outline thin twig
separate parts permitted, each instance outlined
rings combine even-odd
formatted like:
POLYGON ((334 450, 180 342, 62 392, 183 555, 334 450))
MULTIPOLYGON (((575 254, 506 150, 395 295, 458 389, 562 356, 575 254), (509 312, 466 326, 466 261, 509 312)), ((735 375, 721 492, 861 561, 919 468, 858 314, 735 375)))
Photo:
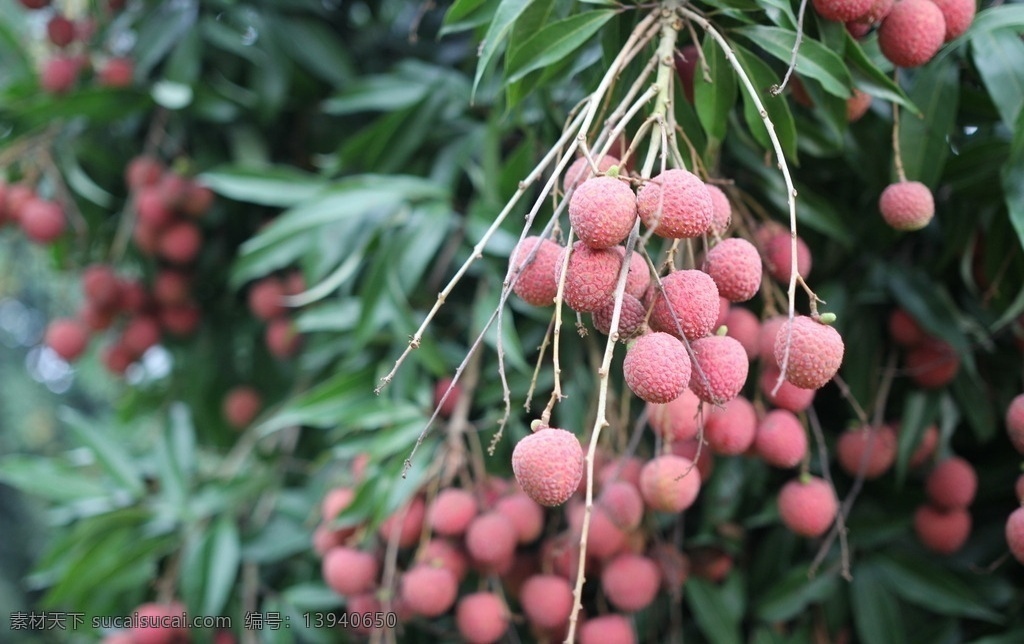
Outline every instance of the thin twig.
POLYGON ((786 72, 782 81, 779 85, 772 88, 769 92, 774 96, 778 96, 783 92, 792 74, 795 70, 800 46, 802 42, 804 30, 803 25, 806 12, 807 0, 801 0, 798 12, 795 41, 792 49, 791 56, 786 72))

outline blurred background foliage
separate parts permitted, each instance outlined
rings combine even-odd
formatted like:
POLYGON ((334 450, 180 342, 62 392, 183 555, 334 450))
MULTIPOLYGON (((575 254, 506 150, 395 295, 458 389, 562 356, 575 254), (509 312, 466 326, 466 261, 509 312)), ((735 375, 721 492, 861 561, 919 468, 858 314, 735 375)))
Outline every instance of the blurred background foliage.
MULTIPOLYGON (((494 310, 526 207, 521 204, 484 249, 408 362, 379 397, 373 392, 446 283, 524 177, 558 136, 568 112, 593 87, 638 16, 613 2, 534 2, 494 40, 504 1, 458 1, 451 7, 405 0, 135 1, 97 24, 99 54, 132 56, 135 84, 118 90, 87 83, 60 96, 39 91, 44 17, 0 0, 0 152, 7 180, 38 179, 41 194, 70 194, 88 231, 40 249, 9 228, 0 233, 0 526, 0 606, 122 615, 153 596, 177 597, 198 615, 280 612, 301 624, 303 611, 339 609, 343 601, 323 584, 310 541, 325 490, 353 482, 352 458, 369 453, 368 481, 338 522, 379 524, 436 475, 429 466, 444 436, 430 433, 404 479, 401 466, 432 412, 434 381, 452 373, 494 310), (146 148, 210 186, 219 198, 204 222, 204 249, 193 272, 204 323, 191 339, 165 341, 117 381, 103 372, 96 345, 71 369, 40 345, 47 319, 72 314, 81 303, 76 270, 92 262, 113 261, 121 273, 151 279, 156 267, 133 248, 121 253, 114 242, 126 204, 125 164, 146 148), (246 287, 254 280, 298 267, 309 286, 294 319, 306 342, 298 359, 278 361, 264 347, 263 325, 246 312, 246 287), (239 382, 257 386, 267 405, 252 427, 239 434, 220 417, 223 395, 239 382)), ((842 373, 856 399, 869 404, 893 346, 883 329, 897 303, 958 351, 964 366, 950 388, 923 392, 897 377, 885 417, 902 420, 904 437, 938 421, 942 454, 954 452, 975 462, 981 479, 970 544, 951 558, 920 554, 909 526, 923 495, 917 474, 903 475, 913 438, 902 439, 900 474, 868 485, 849 521, 855 581, 839 580, 834 555, 810 582, 806 575, 813 549, 779 525, 772 498, 782 475, 742 458, 722 459, 688 528, 690 544, 724 549, 738 562, 723 585, 692 578, 686 587, 686 637, 717 642, 821 641, 813 632, 821 624, 865 642, 1017 642, 1024 638, 1022 569, 1012 561, 985 571, 1005 553, 1002 533, 1019 461, 1005 446, 1001 411, 1022 386, 1018 318, 1024 310, 1024 115, 1024 6, 1010 2, 982 10, 972 30, 921 70, 901 73, 897 86, 872 36, 859 45, 838 25, 808 17, 803 81, 819 110, 779 98, 772 106, 799 187, 801 234, 814 251, 813 286, 838 316, 848 350, 842 373), (903 102, 902 148, 907 172, 936 193, 938 220, 916 235, 895 234, 877 216, 877 196, 892 179, 891 103, 903 102), (840 97, 852 84, 878 97, 864 121, 847 126, 840 97)), ((723 65, 692 104, 677 98, 679 117, 704 161, 780 222, 786 211, 781 177, 764 155, 766 140, 723 65)), ((704 3, 760 78, 779 81, 795 24, 796 2, 718 0, 704 3)), ((510 451, 533 417, 520 411, 549 315, 513 300, 501 326, 514 412, 489 469, 507 477, 510 451)), ((565 333, 562 350, 565 394, 555 420, 583 434, 594 416, 598 338, 565 333)), ((486 335, 469 418, 486 445, 503 413, 493 327, 486 335)), ((855 417, 835 390, 827 390, 816 404, 831 443, 855 417)), ((642 634, 655 638, 670 606, 667 598, 637 622, 642 634)), ((2 641, 70 641, 66 635, 9 633, 0 623, 2 641)), ((301 641, 338 642, 338 631, 309 629, 301 641)), ((296 631, 266 631, 261 641, 296 641, 296 631)), ((432 631, 410 629, 407 641, 434 641, 432 631)), ((537 385, 542 401, 553 382, 545 369, 537 385)), ((616 431, 627 432, 631 416, 625 404, 616 431)), ((98 3, 66 2, 69 11, 93 10, 98 3)))

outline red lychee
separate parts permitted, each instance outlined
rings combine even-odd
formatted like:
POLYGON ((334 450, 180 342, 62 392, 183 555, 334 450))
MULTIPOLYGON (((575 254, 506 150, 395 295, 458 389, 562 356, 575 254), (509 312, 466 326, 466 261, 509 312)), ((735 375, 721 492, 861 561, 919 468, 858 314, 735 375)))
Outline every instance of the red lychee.
POLYGON ((940 509, 966 509, 974 500, 978 487, 978 480, 976 472, 972 465, 964 459, 959 457, 950 457, 939 463, 929 474, 926 481, 926 494, 933 505, 940 509))
POLYGON ((906 372, 918 386, 928 389, 939 389, 949 384, 956 376, 959 370, 960 360, 955 348, 944 341, 934 338, 928 338, 921 344, 912 348, 906 355, 906 372))
POLYGON ((712 408, 708 416, 704 437, 709 447, 714 453, 722 455, 736 455, 743 454, 753 444, 757 431, 757 414, 752 404, 746 398, 739 396, 728 401, 721 407, 712 408))
POLYGON ((664 294, 653 283, 653 308, 650 320, 651 327, 657 331, 663 331, 679 337, 685 336, 689 341, 709 335, 715 327, 718 318, 720 306, 718 289, 713 280, 707 273, 699 270, 680 270, 669 274, 662 279, 664 294))
POLYGON ((194 224, 187 222, 179 222, 170 225, 167 229, 163 231, 158 240, 157 249, 161 257, 173 263, 180 264, 186 264, 195 260, 202 246, 202 235, 200 229, 194 224))
POLYGON ((262 407, 262 399, 259 393, 252 387, 243 385, 235 387, 228 392, 222 403, 222 416, 229 425, 237 429, 242 429, 248 426, 258 414, 262 407))
POLYGON ((946 25, 942 10, 932 0, 899 0, 881 23, 878 41, 883 55, 896 66, 909 68, 921 66, 934 56, 942 45, 946 34, 946 25))
POLYGON ((729 238, 722 241, 709 251, 704 262, 704 269, 713 279, 721 296, 732 302, 742 302, 750 299, 756 295, 760 287, 762 275, 762 265, 760 256, 755 246, 743 238, 729 238))
POLYGON ((52 94, 62 94, 71 90, 77 80, 81 66, 81 62, 77 57, 65 56, 56 56, 46 61, 43 66, 40 78, 40 84, 45 91, 52 94))
POLYGON ((517 543, 517 534, 514 526, 506 516, 494 511, 473 518, 466 530, 466 548, 471 558, 476 562, 485 566, 495 566, 510 559, 514 553, 517 543))
POLYGON ((570 198, 568 209, 570 223, 581 241, 592 248, 607 248, 617 245, 627 237, 632 229, 637 215, 636 197, 628 183, 617 178, 608 176, 590 178, 578 185, 570 198))
POLYGON ((639 611, 648 606, 654 600, 660 586, 661 578, 658 566, 650 558, 630 553, 624 553, 611 560, 601 573, 601 587, 609 602, 618 609, 629 612, 639 611))
POLYGON ((861 119, 867 112, 872 102, 872 96, 854 87, 851 97, 846 100, 846 116, 849 123, 855 122, 861 119))
POLYGON ((689 385, 691 390, 697 394, 700 399, 708 403, 721 404, 734 399, 742 389, 747 379, 749 364, 746 353, 741 344, 732 337, 715 335, 695 340, 690 344, 696 361, 690 373, 689 385))
POLYGON ((514 268, 509 279, 515 279, 513 291, 526 302, 535 306, 551 306, 557 293, 556 266, 561 257, 562 247, 553 241, 535 236, 525 237, 513 252, 511 262, 514 268), (532 260, 526 263, 534 249, 539 243, 539 248, 532 260))
MULTIPOLYGON (((208 187, 194 180, 188 181, 184 198, 181 204, 181 211, 186 215, 193 218, 202 218, 211 208, 215 198, 213 191, 208 187)), ((305 290, 304 286, 296 292, 301 292, 305 290)), ((301 276, 301 272, 296 274, 301 276)))
POLYGON ((131 353, 136 356, 141 356, 150 348, 159 343, 161 336, 160 325, 155 317, 148 315, 139 315, 132 318, 125 327, 122 334, 122 342, 131 353))
MULTIPOLYGON (((566 305, 578 312, 592 312, 602 307, 613 297, 623 259, 622 255, 611 249, 591 249, 582 242, 575 242, 572 248, 566 271, 563 298, 566 305)), ((561 254, 555 265, 555 282, 561 278, 562 258, 561 254)))
POLYGON ((923 431, 918 444, 908 461, 909 467, 914 468, 919 467, 929 460, 935 452, 939 437, 939 433, 936 426, 932 424, 923 431))
POLYGON ((175 336, 186 336, 195 332, 201 321, 201 312, 197 305, 191 301, 184 304, 161 308, 158 315, 160 323, 164 330, 175 336))
POLYGON ((1024 506, 1012 512, 1008 518, 1005 529, 1005 535, 1011 553, 1020 563, 1024 564, 1024 506))
POLYGON ((293 356, 300 349, 302 342, 302 338, 295 325, 289 318, 279 317, 269 322, 265 331, 265 341, 269 352, 274 356, 281 359, 293 356))
POLYGON ((761 389, 770 403, 775 406, 796 413, 806 410, 813 402, 817 390, 799 388, 787 380, 783 380, 777 391, 772 393, 775 389, 780 373, 778 368, 773 365, 768 365, 762 371, 760 382, 761 389))
POLYGON ((758 425, 754 442, 754 449, 765 462, 775 467, 792 468, 799 464, 806 455, 808 446, 807 435, 801 423, 793 413, 786 410, 779 409, 768 412, 758 425))
POLYGON ((844 352, 844 344, 841 336, 834 328, 806 316, 798 316, 789 324, 782 325, 778 333, 774 351, 776 362, 782 369, 787 343, 789 343, 788 361, 785 366, 785 379, 796 386, 805 389, 819 389, 832 380, 841 365, 844 352))
POLYGON ((512 453, 512 465, 516 480, 527 495, 540 505, 551 507, 563 504, 576 489, 583 475, 583 452, 578 438, 567 430, 551 427, 541 427, 517 443, 512 453))
POLYGON ((379 567, 377 557, 371 553, 347 547, 336 547, 326 553, 322 561, 322 575, 325 583, 340 595, 347 596, 367 592, 375 586, 379 567))
POLYGON ((964 509, 956 509, 947 511, 928 505, 921 505, 915 512, 913 522, 914 530, 918 538, 926 548, 940 554, 952 554, 961 548, 969 536, 972 525, 971 515, 964 509))
POLYGON ((778 506, 781 520, 790 530, 799 535, 807 537, 818 537, 825 533, 834 520, 838 511, 838 502, 832 488, 824 479, 808 476, 806 482, 802 480, 792 480, 785 484, 779 493, 778 506))
POLYGON ((500 639, 508 629, 510 622, 509 613, 503 602, 496 594, 488 592, 477 592, 465 596, 460 599, 456 608, 456 625, 461 636, 469 644, 492 644, 500 639))
MULTIPOLYGON (((623 293, 623 298, 620 310, 620 315, 618 327, 618 335, 620 339, 631 338, 641 332, 646 316, 646 308, 639 300, 628 293, 623 293)), ((611 300, 603 307, 593 312, 593 320, 595 328, 600 332, 607 335, 610 333, 612 318, 614 311, 614 300, 611 300)))
POLYGON ((524 493, 518 492, 498 500, 494 506, 495 511, 509 519, 515 530, 518 544, 527 544, 537 540, 544 528, 544 513, 543 508, 524 493))
POLYGON ((935 212, 935 205, 931 191, 922 183, 914 181, 902 181, 891 184, 884 189, 879 200, 879 209, 886 223, 898 230, 909 231, 918 230, 926 226, 933 219, 935 212))
POLYGON ((721 189, 716 186, 708 183, 706 186, 712 201, 713 211, 713 216, 710 231, 719 236, 723 237, 731 222, 731 205, 726 194, 721 189))
POLYGON ((1014 397, 1007 409, 1005 415, 1005 422, 1008 436, 1012 445, 1019 453, 1024 454, 1024 392, 1014 397))
POLYGON ((158 304, 166 306, 180 305, 187 302, 191 293, 189 278, 182 272, 170 269, 161 269, 154 278, 152 289, 153 297, 158 304))
MULTIPOLYGON (((580 185, 591 178, 595 176, 588 160, 581 156, 571 163, 566 170, 563 177, 563 189, 566 193, 575 186, 580 185)), ((606 173, 611 167, 619 164, 619 159, 610 155, 605 155, 597 163, 597 168, 599 173, 606 173)))
POLYGON ((887 424, 876 428, 860 428, 844 432, 839 439, 837 446, 837 456, 840 467, 851 476, 857 477, 863 462, 863 477, 868 480, 879 478, 887 472, 894 464, 897 456, 897 438, 895 432, 887 424))
POLYGON ((643 400, 653 403, 667 403, 679 397, 689 384, 691 376, 690 359, 682 342, 668 333, 652 332, 640 337, 629 347, 623 362, 623 376, 631 391, 643 400))
POLYGON ((61 14, 56 14, 47 22, 47 34, 51 42, 58 47, 65 47, 73 42, 75 38, 75 26, 73 22, 61 14))
POLYGON ((724 324, 727 328, 727 335, 737 340, 743 348, 749 360, 753 360, 758 356, 761 325, 756 315, 746 308, 735 306, 729 308, 724 324))
POLYGON ((177 644, 188 640, 188 629, 182 625, 165 625, 164 620, 168 618, 173 618, 180 624, 181 616, 187 612, 183 604, 176 602, 171 603, 148 603, 138 606, 134 612, 137 616, 135 624, 129 630, 130 637, 132 644, 177 644))
POLYGON ((439 416, 443 418, 449 418, 453 414, 462 394, 462 386, 457 382, 453 384, 453 379, 450 377, 444 377, 435 382, 434 393, 434 409, 439 407, 438 412, 439 416))
POLYGON ((416 561, 437 568, 443 568, 451 572, 459 583, 464 579, 469 570, 469 562, 463 550, 446 539, 440 538, 430 539, 417 553, 416 561))
POLYGON ((65 361, 74 362, 85 352, 89 339, 89 333, 87 328, 77 320, 65 318, 52 321, 47 328, 44 341, 46 345, 65 361))
POLYGON ((154 186, 144 186, 139 188, 135 198, 135 205, 140 225, 145 225, 154 230, 161 230, 170 224, 174 219, 174 212, 166 206, 160 196, 158 189, 154 186))
POLYGON ((679 512, 688 508, 694 503, 700 491, 701 479, 692 461, 676 455, 663 455, 650 460, 641 471, 640 490, 645 502, 651 509, 662 512, 679 512))
POLYGON ((774 348, 779 329, 786 323, 788 319, 786 315, 776 315, 764 320, 761 324, 758 339, 758 355, 764 365, 775 365, 774 352, 774 348))
POLYGON ((714 457, 712 452, 699 438, 694 438, 685 440, 672 442, 672 454, 689 460, 695 462, 700 478, 702 482, 709 480, 714 470, 714 457))
POLYGON ((944 38, 944 42, 952 41, 965 33, 970 26, 976 13, 976 5, 975 0, 932 0, 938 7, 943 15, 946 28, 944 38))
POLYGON ((131 58, 121 57, 115 57, 109 59, 99 70, 97 78, 101 86, 116 88, 127 87, 131 85, 133 81, 134 69, 134 63, 131 58))
MULTIPOLYGON (((610 516, 603 506, 595 504, 592 508, 588 530, 587 557, 604 560, 621 552, 626 544, 626 535, 623 531, 610 516)), ((571 535, 578 541, 582 532, 582 527, 586 506, 582 503, 573 503, 568 507, 567 514, 571 535)))
POLYGON ((408 571, 402 576, 399 593, 402 600, 406 607, 415 614, 430 618, 437 617, 447 612, 455 603, 458 592, 458 584, 455 577, 449 570, 420 564, 408 571))
POLYGON ((425 503, 421 497, 416 497, 404 506, 398 509, 380 524, 378 531, 380 536, 385 543, 389 542, 393 535, 397 533, 397 543, 400 548, 409 548, 419 542, 425 517, 425 503))
POLYGON ((23 232, 31 241, 41 244, 49 244, 61 236, 64 232, 66 223, 64 213, 59 205, 51 201, 36 198, 30 200, 22 206, 19 219, 23 232))
POLYGON ((894 342, 904 347, 912 347, 917 345, 924 341, 927 337, 924 331, 914 318, 902 309, 897 308, 892 311, 888 320, 888 328, 889 334, 894 342))
POLYGON ((686 389, 679 397, 665 404, 647 404, 648 418, 649 425, 664 438, 679 441, 694 438, 699 432, 699 421, 698 414, 702 405, 701 400, 691 390, 686 389))
POLYGON ((813 0, 813 5, 818 14, 829 20, 843 22, 854 21, 859 19, 871 10, 874 0, 813 0))
POLYGON ((115 308, 119 302, 121 294, 121 284, 116 274, 111 266, 103 264, 94 264, 87 267, 82 273, 81 282, 83 293, 88 300, 96 306, 105 309, 115 308))
POLYGON ((568 622, 573 604, 573 592, 568 580, 559 576, 546 574, 532 576, 525 581, 520 591, 520 602, 529 622, 542 630, 552 630, 560 628, 568 622))
MULTIPOLYGON (((630 261, 625 288, 625 292, 640 300, 644 298, 649 288, 651 281, 651 274, 643 255, 634 250, 631 254, 630 261)), ((614 246, 612 249, 616 251, 620 256, 625 257, 625 248, 622 246, 614 246)))
POLYGON ((619 528, 627 531, 632 530, 639 526, 643 515, 643 500, 637 487, 628 481, 616 480, 604 485, 596 503, 604 509, 608 517, 619 528))
MULTIPOLYGON (((792 266, 791 235, 787 230, 773 234, 764 245, 764 254, 765 264, 769 274, 776 280, 783 283, 789 283, 792 266)), ((797 237, 797 273, 806 279, 812 270, 812 256, 809 248, 802 238, 797 237)))
POLYGON ((579 630, 580 644, 635 644, 637 640, 630 620, 623 615, 613 614, 609 614, 589 619, 582 623, 579 630))
POLYGON ((268 321, 286 314, 288 310, 284 303, 284 285, 276 276, 269 276, 255 282, 250 288, 248 294, 248 306, 251 313, 258 319, 268 321))
POLYGON ((638 213, 645 226, 652 229, 659 236, 673 239, 698 237, 708 231, 713 221, 714 209, 711 196, 705 184, 696 176, 684 169, 672 169, 666 171, 649 181, 638 193, 638 213))
POLYGON ((439 492, 428 512, 428 522, 435 533, 445 536, 457 536, 463 534, 477 513, 477 503, 472 493, 460 488, 448 488, 439 492))

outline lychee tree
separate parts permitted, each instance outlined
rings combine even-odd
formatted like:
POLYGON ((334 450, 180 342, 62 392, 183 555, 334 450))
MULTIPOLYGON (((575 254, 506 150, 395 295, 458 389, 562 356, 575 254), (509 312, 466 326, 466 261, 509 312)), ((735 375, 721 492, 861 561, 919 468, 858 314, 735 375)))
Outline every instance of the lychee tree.
POLYGON ((85 641, 295 641, 297 629, 310 641, 1015 641, 1024 637, 1024 477, 1019 476, 1024 444, 1024 133, 1023 11, 1018 3, 953 0, 653 1, 456 0, 452 2, 86 2, 0 1, 0 193, 5 297, 46 315, 47 325, 3 339, 37 382, 59 393, 36 404, 58 433, 43 442, 13 414, 15 393, 0 393, 11 456, 0 458, 0 479, 45 508, 15 557, 32 560, 20 608, 104 615, 224 615, 234 624, 158 629, 91 621, 69 637, 85 641))

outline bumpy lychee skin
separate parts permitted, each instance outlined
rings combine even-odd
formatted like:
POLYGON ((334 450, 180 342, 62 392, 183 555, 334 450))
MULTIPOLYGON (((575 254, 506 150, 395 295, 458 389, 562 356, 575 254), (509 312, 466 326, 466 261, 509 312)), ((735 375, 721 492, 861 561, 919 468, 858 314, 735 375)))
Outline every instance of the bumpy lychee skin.
POLYGON ((707 184, 706 186, 711 197, 713 209, 713 216, 710 231, 720 236, 724 236, 731 222, 731 205, 725 193, 715 185, 707 184))
POLYGON ((895 462, 898 447, 896 434, 887 424, 876 428, 863 428, 845 431, 837 443, 837 454, 840 467, 851 476, 857 476, 863 460, 864 464, 863 475, 865 479, 872 480, 881 477, 892 467, 895 462))
POLYGON ((618 609, 629 612, 639 611, 648 606, 654 600, 659 588, 661 577, 658 567, 652 559, 631 553, 624 553, 609 562, 600 575, 602 589, 609 602, 618 609))
MULTIPOLYGON (((610 249, 592 249, 582 242, 575 242, 572 248, 568 263, 563 294, 564 303, 577 312, 592 312, 604 306, 614 293, 623 256, 610 249)), ((555 264, 555 283, 560 279, 562 267, 562 257, 561 252, 555 264)))
MULTIPOLYGON (((779 282, 788 283, 792 267, 791 235, 787 230, 773 235, 764 243, 764 259, 769 275, 779 282)), ((802 238, 797 237, 797 271, 800 276, 807 278, 812 270, 812 256, 809 248, 802 238)))
POLYGON ((663 455, 650 460, 641 470, 640 487, 641 493, 647 506, 654 510, 662 512, 679 512, 688 508, 694 503, 700 491, 701 481, 699 473, 691 460, 676 455, 663 455))
POLYGON ((780 516, 783 522, 790 530, 799 535, 812 538, 820 536, 826 532, 836 516, 838 509, 838 502, 831 487, 825 480, 811 476, 807 481, 793 480, 785 484, 779 494, 778 504, 780 516))
MULTIPOLYGON (((580 185, 592 177, 595 176, 587 158, 582 157, 575 160, 567 169, 563 177, 563 189, 566 193, 575 186, 580 185)), ((597 164, 598 172, 601 173, 607 172, 611 167, 619 164, 619 159, 610 155, 605 155, 597 164)))
MULTIPOLYGON (((646 262, 641 254, 634 250, 631 255, 625 288, 625 292, 631 295, 639 300, 643 299, 652 281, 650 271, 646 262)), ((612 248, 623 257, 625 256, 625 248, 621 246, 616 246, 612 248)))
POLYGON ((927 505, 922 505, 915 511, 913 523, 915 533, 922 545, 936 553, 947 555, 955 552, 963 546, 970 534, 972 523, 971 515, 965 509, 956 509, 947 511, 927 505))
POLYGON ((879 45, 884 56, 895 65, 908 68, 917 67, 929 61, 937 52, 942 45, 946 34, 945 19, 942 12, 936 4, 930 0, 899 0, 883 21, 879 30, 879 45))
POLYGON ((929 338, 907 352, 905 370, 917 386, 929 389, 939 389, 951 383, 958 373, 960 360, 955 348, 943 341, 935 338, 929 338))
POLYGON ((800 388, 809 389, 819 389, 829 382, 835 375, 841 365, 844 353, 844 344, 841 336, 833 327, 819 322, 807 316, 798 316, 793 320, 791 333, 788 324, 781 327, 776 339, 774 352, 777 364, 782 368, 788 338, 790 348, 785 373, 786 380, 800 388))
POLYGON ((761 324, 756 315, 746 308, 734 306, 729 309, 724 322, 727 329, 727 335, 737 340, 744 349, 749 360, 754 360, 758 355, 761 324))
POLYGON ((56 240, 63 234, 66 224, 64 213, 59 205, 51 201, 35 198, 30 200, 22 206, 19 219, 23 232, 31 241, 41 244, 48 244, 56 240))
POLYGON ((932 504, 941 509, 965 509, 973 502, 978 488, 978 481, 976 472, 972 465, 964 459, 959 457, 951 457, 938 464, 930 473, 926 481, 926 493, 932 504))
POLYGON ((753 443, 757 432, 757 416, 754 407, 746 398, 740 396, 728 401, 721 407, 712 408, 708 416, 704 436, 709 448, 716 454, 725 455, 738 455, 746 452, 753 443))
POLYGON ((582 623, 579 630, 580 644, 635 644, 637 640, 630 620, 623 615, 613 614, 609 614, 589 619, 582 623))
POLYGON ((1005 532, 1006 539, 1011 553, 1020 563, 1024 564, 1024 506, 1011 513, 1006 523, 1005 532))
POLYGON ((677 319, 684 336, 690 341, 709 335, 715 327, 720 309, 719 293, 714 281, 707 273, 697 270, 679 270, 662 278, 665 296, 652 284, 654 291, 653 309, 650 320, 651 327, 655 330, 670 333, 679 337, 679 330, 676 325, 677 319))
POLYGON ((879 209, 886 223, 897 230, 910 231, 918 230, 925 227, 932 219, 935 213, 934 199, 930 190, 922 183, 914 181, 903 181, 891 184, 884 189, 879 200, 879 209))
POLYGON ((800 463, 806 455, 808 445, 806 432, 798 419, 792 412, 779 409, 768 412, 758 425, 754 442, 754 450, 767 464, 781 468, 792 468, 800 463))
MULTIPOLYGON (((618 334, 620 339, 631 338, 642 331, 646 313, 646 307, 636 298, 628 293, 624 293, 620 311, 618 334)), ((614 299, 607 304, 593 313, 593 321, 596 329, 607 336, 610 332, 612 318, 614 311, 614 299)))
POLYGON ((44 341, 46 345, 64 360, 70 363, 76 361, 84 352, 87 346, 89 338, 88 329, 79 321, 72 319, 56 319, 49 324, 46 331, 44 341))
POLYGON ((813 0, 813 5, 818 14, 829 20, 843 22, 858 20, 870 11, 874 3, 874 0, 813 0))
POLYGON ((661 332, 653 332, 640 337, 628 349, 623 362, 623 376, 630 389, 640 398, 650 403, 667 403, 679 397, 689 384, 691 376, 691 366, 689 357, 682 342, 670 334, 661 332))
POLYGON ((464 640, 470 644, 492 644, 498 641, 508 629, 510 623, 508 612, 503 602, 496 594, 488 592, 478 592, 464 596, 460 599, 456 608, 456 625, 460 634, 464 640))
POLYGON ((689 383, 690 389, 696 393, 700 399, 708 403, 721 404, 734 399, 743 387, 748 376, 749 362, 743 346, 736 339, 726 336, 709 336, 692 342, 691 347, 696 363, 691 370, 689 383))
POLYGON ((400 588, 400 596, 405 606, 415 614, 430 618, 439 616, 447 612, 454 604, 457 597, 458 585, 455 576, 447 569, 420 564, 414 567, 402 576, 400 588))
POLYGON ((664 438, 676 441, 688 440, 697 436, 699 429, 699 423, 698 412, 703 403, 691 390, 687 389, 677 399, 665 404, 647 404, 648 420, 649 425, 664 438))
POLYGON ((477 504, 475 498, 469 491, 459 488, 448 488, 441 491, 434 500, 428 512, 428 522, 435 533, 445 536, 457 536, 463 534, 477 513, 477 504))
POLYGON ((1019 453, 1024 454, 1024 394, 1018 394, 1011 402, 1006 411, 1005 418, 1006 429, 1011 443, 1019 453))
POLYGON ((733 302, 747 301, 756 295, 760 287, 762 275, 762 264, 760 256, 753 244, 743 238, 730 238, 722 241, 709 251, 704 262, 704 269, 713 279, 718 289, 719 295, 733 302))
POLYGON ((520 492, 499 499, 494 506, 495 511, 505 516, 514 527, 518 544, 530 544, 537 539, 543 530, 544 520, 544 513, 543 508, 524 493, 520 492))
POLYGON ((531 624, 545 630, 551 630, 559 628, 568 622, 573 604, 572 589, 567 579, 556 575, 534 575, 525 581, 520 591, 520 600, 523 610, 531 624))
POLYGON ((551 306, 557 293, 556 266, 561 257, 562 247, 549 239, 544 239, 537 236, 531 236, 523 239, 512 254, 513 271, 512 276, 516 280, 513 286, 513 291, 526 302, 535 306, 551 306), (538 243, 540 246, 533 259, 527 264, 528 259, 538 243), (516 279, 516 269, 520 271, 516 279))
POLYGON ((943 15, 946 27, 944 42, 948 42, 964 34, 970 26, 976 13, 976 5, 975 0, 932 0, 938 7, 943 15))
POLYGON ((671 169, 655 177, 642 188, 638 195, 638 213, 645 226, 652 228, 657 235, 672 239, 697 237, 708 231, 713 221, 714 207, 706 185, 697 177, 684 169, 671 169))
POLYGON ((583 454, 579 439, 573 434, 563 429, 549 427, 541 428, 517 443, 512 454, 512 464, 515 477, 520 486, 529 497, 542 506, 552 507, 560 505, 569 498, 578 486, 583 474, 583 454))
POLYGON ((783 380, 777 391, 775 389, 780 373, 779 369, 774 365, 769 365, 763 369, 760 381, 760 387, 769 402, 775 406, 796 413, 806 410, 813 402, 817 390, 799 388, 787 380, 783 380))
POLYGON ((620 243, 629 235, 637 216, 636 196, 627 182, 611 176, 604 176, 589 179, 578 185, 573 193, 568 206, 569 220, 579 239, 592 248, 608 248, 620 243))
POLYGON ((322 572, 325 583, 340 595, 346 596, 366 592, 373 588, 376 582, 378 571, 378 560, 373 554, 347 547, 339 547, 329 550, 325 555, 322 562, 322 572))

